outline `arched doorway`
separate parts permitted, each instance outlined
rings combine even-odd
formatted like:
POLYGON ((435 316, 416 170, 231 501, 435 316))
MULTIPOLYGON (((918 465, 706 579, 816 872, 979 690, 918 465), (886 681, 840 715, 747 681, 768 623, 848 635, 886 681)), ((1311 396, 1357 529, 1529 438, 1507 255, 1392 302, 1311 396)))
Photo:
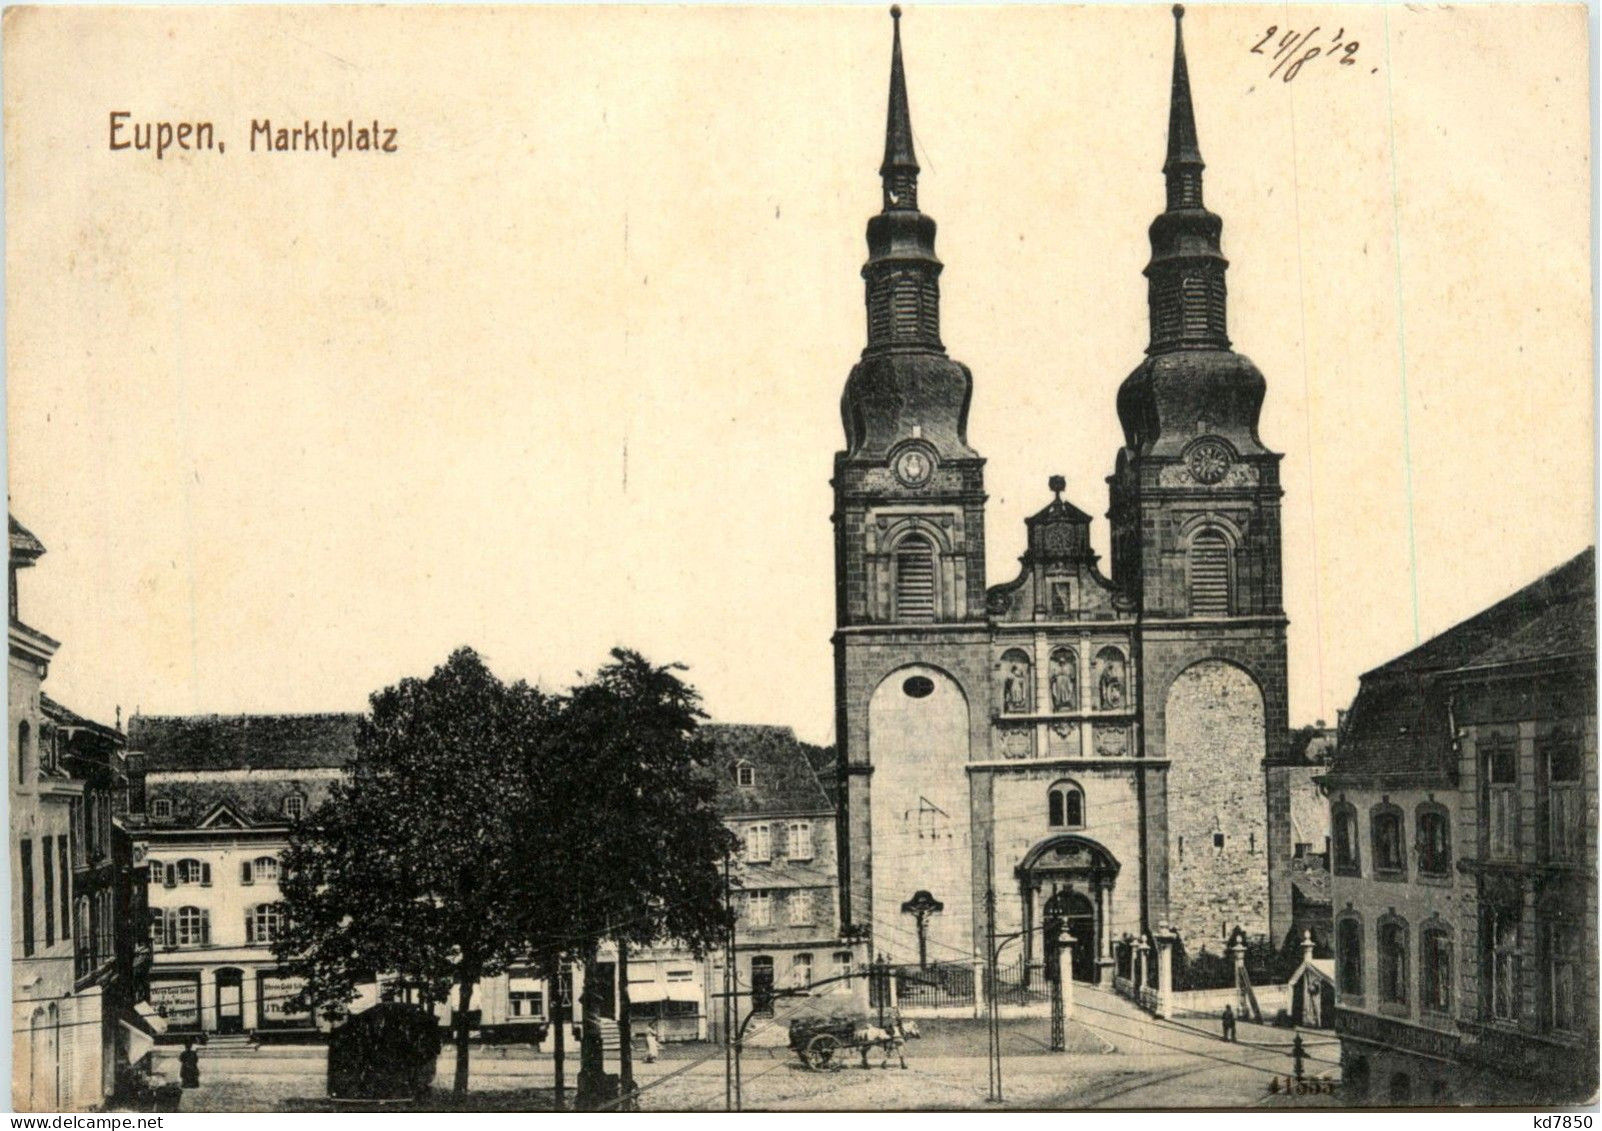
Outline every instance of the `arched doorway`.
POLYGON ((1061 919, 1065 936, 1071 938, 1071 975, 1075 981, 1092 982, 1096 979, 1097 938, 1096 907, 1089 898, 1077 891, 1062 889, 1047 900, 1044 910, 1045 917, 1057 916, 1061 919))
POLYGON ((1063 917, 1065 930, 1076 940, 1072 945, 1072 975, 1076 981, 1098 982, 1112 965, 1108 941, 1112 894, 1121 865, 1100 843, 1082 835, 1068 834, 1051 837, 1032 848, 1015 871, 1020 883, 1025 956, 1028 967, 1039 967, 1044 959, 1039 929, 1048 913, 1055 911, 1063 917))

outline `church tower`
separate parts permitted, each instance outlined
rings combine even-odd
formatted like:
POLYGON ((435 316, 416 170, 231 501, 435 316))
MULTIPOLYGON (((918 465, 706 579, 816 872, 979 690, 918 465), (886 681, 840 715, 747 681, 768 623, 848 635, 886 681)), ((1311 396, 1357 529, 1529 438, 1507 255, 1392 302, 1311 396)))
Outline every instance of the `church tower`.
POLYGON ((894 30, 880 211, 867 224, 867 344, 846 383, 842 404, 845 449, 835 455, 833 479, 837 601, 836 662, 836 727, 841 773, 840 863, 842 924, 871 932, 877 950, 910 951, 913 918, 901 910, 922 891, 943 908, 924 923, 931 958, 973 952, 973 851, 969 825, 968 754, 987 734, 983 461, 965 435, 973 380, 967 367, 948 357, 941 339, 935 221, 918 208, 918 175, 899 28, 900 10, 892 7, 894 30))
POLYGON ((1203 168, 1182 34, 1183 7, 1177 6, 1166 163, 1166 208, 1150 226, 1151 259, 1147 268, 1150 339, 1146 357, 1120 387, 1117 404, 1125 439, 1110 484, 1113 582, 1136 610, 1135 658, 1143 758, 1167 765, 1166 774, 1146 774, 1142 810, 1145 921, 1177 927, 1191 953, 1205 945, 1217 953, 1219 935, 1237 924, 1281 942, 1289 923, 1289 812, 1271 811, 1265 781, 1285 753, 1287 725, 1285 619, 1282 594, 1279 455, 1264 447, 1257 432, 1266 383, 1255 365, 1231 349, 1226 320, 1226 261, 1220 247, 1222 220, 1203 203, 1203 168))

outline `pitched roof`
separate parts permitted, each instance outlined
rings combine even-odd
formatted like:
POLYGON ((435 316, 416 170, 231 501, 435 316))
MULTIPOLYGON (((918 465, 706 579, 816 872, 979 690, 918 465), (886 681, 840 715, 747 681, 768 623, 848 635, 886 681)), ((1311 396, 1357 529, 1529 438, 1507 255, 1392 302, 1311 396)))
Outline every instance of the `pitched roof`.
POLYGON ((34 559, 46 552, 44 545, 8 512, 8 527, 10 543, 10 553, 12 558, 34 559))
POLYGON ((1589 654, 1594 664, 1596 633, 1594 549, 1589 549, 1503 600, 1364 675, 1335 752, 1333 771, 1338 774, 1447 770, 1453 760, 1445 678, 1455 673, 1532 661, 1589 654))
POLYGON ((44 716, 59 727, 67 727, 88 731, 117 743, 123 742, 124 738, 123 734, 115 728, 92 720, 78 714, 52 698, 47 694, 41 693, 41 710, 44 716))
POLYGON ((802 745, 789 727, 737 724, 708 724, 699 729, 711 742, 719 786, 718 807, 725 817, 754 816, 791 813, 825 813, 833 810, 802 745), (736 766, 742 762, 751 766, 755 784, 741 787, 737 782, 736 766))
POLYGON ((1574 558, 1497 603, 1368 673, 1443 671, 1595 651, 1595 548, 1588 548, 1574 558))
POLYGON ((356 726, 363 716, 353 713, 274 715, 133 716, 129 721, 129 750, 141 757, 142 768, 148 772, 172 772, 245 769, 343 768, 354 759, 356 726))

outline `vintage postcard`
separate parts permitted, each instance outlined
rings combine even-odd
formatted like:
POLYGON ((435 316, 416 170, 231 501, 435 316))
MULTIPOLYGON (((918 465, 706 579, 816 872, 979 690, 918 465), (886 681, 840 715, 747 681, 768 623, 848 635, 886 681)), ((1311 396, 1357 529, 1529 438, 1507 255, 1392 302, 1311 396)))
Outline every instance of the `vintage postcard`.
POLYGON ((1579 5, 904 6, 896 7, 9 7, 3 18, 10 643, 8 672, 12 1105, 17 1112, 772 1111, 1566 1108, 1595 1102, 1599 1072, 1592 166, 1587 8, 1579 5))

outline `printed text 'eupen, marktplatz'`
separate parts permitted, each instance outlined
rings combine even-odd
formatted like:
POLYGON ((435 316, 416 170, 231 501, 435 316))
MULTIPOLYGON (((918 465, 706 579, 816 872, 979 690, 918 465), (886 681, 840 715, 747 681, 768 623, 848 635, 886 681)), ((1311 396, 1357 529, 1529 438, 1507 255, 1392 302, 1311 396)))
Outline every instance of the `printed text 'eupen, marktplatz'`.
MULTIPOLYGON (((247 135, 250 152, 291 153, 312 153, 332 157, 362 153, 392 154, 398 151, 398 129, 376 120, 279 120, 251 118, 247 135)), ((135 121, 131 111, 109 112, 109 146, 110 150, 146 153, 161 161, 173 152, 208 152, 225 155, 228 144, 211 121, 135 121)))

